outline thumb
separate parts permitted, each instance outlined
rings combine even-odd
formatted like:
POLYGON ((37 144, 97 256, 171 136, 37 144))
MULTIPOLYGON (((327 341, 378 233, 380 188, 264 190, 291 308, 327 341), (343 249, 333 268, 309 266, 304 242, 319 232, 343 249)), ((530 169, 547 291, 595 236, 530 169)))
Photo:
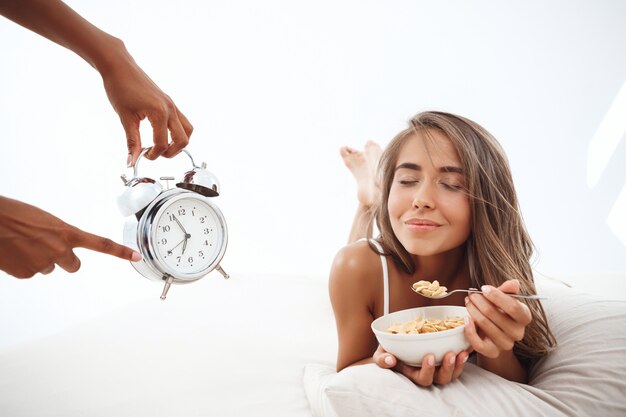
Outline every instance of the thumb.
POLYGON ((132 166, 141 152, 141 141, 139 128, 140 122, 138 118, 131 116, 120 116, 121 123, 125 131, 129 158, 127 166, 132 166))
POLYGON ((511 294, 515 294, 519 293, 520 287, 519 281, 516 279, 512 279, 506 281, 498 287, 499 290, 505 293, 511 294))
POLYGON ((80 247, 106 254, 130 261, 136 262, 141 260, 142 258, 140 253, 128 247, 118 244, 110 239, 83 231, 77 228, 73 228, 73 231, 71 241, 74 247, 80 247))
POLYGON ((374 362, 380 367, 386 369, 393 368, 397 364, 397 360, 394 355, 387 352, 380 346, 379 346, 373 356, 374 362))

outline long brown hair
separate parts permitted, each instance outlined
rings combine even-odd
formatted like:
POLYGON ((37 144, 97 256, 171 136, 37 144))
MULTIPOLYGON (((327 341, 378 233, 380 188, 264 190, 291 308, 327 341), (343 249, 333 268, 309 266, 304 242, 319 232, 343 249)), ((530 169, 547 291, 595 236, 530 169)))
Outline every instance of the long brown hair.
MULTIPOLYGON (((418 132, 427 133, 431 130, 438 130, 448 137, 457 151, 465 174, 466 187, 471 209, 471 232, 466 244, 471 283, 476 287, 486 284, 497 287, 508 279, 518 279, 521 293, 532 294, 536 292, 530 261, 533 251, 533 245, 523 223, 508 161, 502 148, 495 138, 477 123, 456 115, 440 112, 421 112, 409 121, 410 126, 398 134, 387 146, 381 157, 378 170, 381 198, 376 213, 376 223, 380 233, 379 239, 387 256, 391 257, 398 268, 412 276, 416 270, 414 259, 401 244, 392 230, 387 204, 399 154, 406 141, 418 132)), ((523 340, 515 343, 515 351, 521 357, 530 359, 542 356, 557 344, 549 328, 543 307, 538 300, 523 300, 532 312, 533 321, 527 326, 523 340)))

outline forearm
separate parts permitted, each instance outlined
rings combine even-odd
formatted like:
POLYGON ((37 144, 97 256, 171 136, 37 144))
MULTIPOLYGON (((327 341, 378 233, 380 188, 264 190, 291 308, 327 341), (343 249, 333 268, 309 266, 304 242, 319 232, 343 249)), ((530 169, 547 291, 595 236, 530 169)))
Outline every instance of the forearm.
POLYGON ((480 367, 496 374, 510 381, 522 383, 527 383, 528 377, 526 369, 522 366, 513 351, 513 350, 501 352, 497 358, 488 358, 480 354, 477 355, 477 363, 480 367))
POLYGON ((361 365, 376 363, 372 357, 368 357, 363 359, 349 364, 345 366, 340 367, 338 362, 337 367, 337 372, 341 371, 343 369, 354 366, 361 365))
POLYGON ((73 51, 101 73, 106 72, 112 60, 131 58, 126 51, 122 41, 97 28, 60 0, 0 0, 0 13, 7 18, 43 36, 52 41, 73 51))
POLYGON ((357 365, 362 365, 371 363, 375 363, 372 354, 372 352, 376 350, 376 345, 373 343, 366 343, 364 339, 364 343, 357 345, 351 344, 342 348, 342 344, 340 340, 337 357, 336 368, 337 372, 349 367, 357 365), (370 349, 365 349, 366 345, 370 345, 370 349))

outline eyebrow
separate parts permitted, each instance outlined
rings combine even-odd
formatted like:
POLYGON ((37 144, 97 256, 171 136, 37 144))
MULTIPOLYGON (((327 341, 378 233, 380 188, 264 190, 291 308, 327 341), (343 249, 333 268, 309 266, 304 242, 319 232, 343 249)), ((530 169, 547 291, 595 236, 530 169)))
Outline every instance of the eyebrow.
MULTIPOLYGON (((454 166, 446 166, 438 168, 438 171, 444 173, 457 173, 463 175, 464 171, 462 168, 454 166)), ((418 171, 422 171, 422 167, 419 165, 414 163, 405 163, 398 165, 395 169, 396 172, 400 169, 408 169, 418 171)))

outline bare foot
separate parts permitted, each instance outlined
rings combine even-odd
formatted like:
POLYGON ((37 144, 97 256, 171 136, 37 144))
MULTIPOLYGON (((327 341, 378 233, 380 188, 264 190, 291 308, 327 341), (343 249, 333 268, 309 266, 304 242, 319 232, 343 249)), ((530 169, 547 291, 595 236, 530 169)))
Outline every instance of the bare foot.
POLYGON ((376 194, 380 193, 380 186, 378 183, 378 178, 377 173, 379 161, 381 156, 383 152, 382 148, 375 141, 368 140, 365 145, 364 150, 369 167, 371 171, 374 184, 377 189, 376 194))
MULTIPOLYGON (((377 200, 378 195, 380 194, 379 190, 375 185, 375 172, 378 161, 376 154, 376 148, 381 149, 378 145, 373 142, 369 141, 366 145, 365 151, 359 151, 353 148, 345 146, 340 149, 340 153, 343 159, 345 164, 352 173, 356 180, 357 184, 357 196, 359 203, 368 208, 372 206, 377 200)), ((378 152, 378 157, 381 155, 378 152)))

